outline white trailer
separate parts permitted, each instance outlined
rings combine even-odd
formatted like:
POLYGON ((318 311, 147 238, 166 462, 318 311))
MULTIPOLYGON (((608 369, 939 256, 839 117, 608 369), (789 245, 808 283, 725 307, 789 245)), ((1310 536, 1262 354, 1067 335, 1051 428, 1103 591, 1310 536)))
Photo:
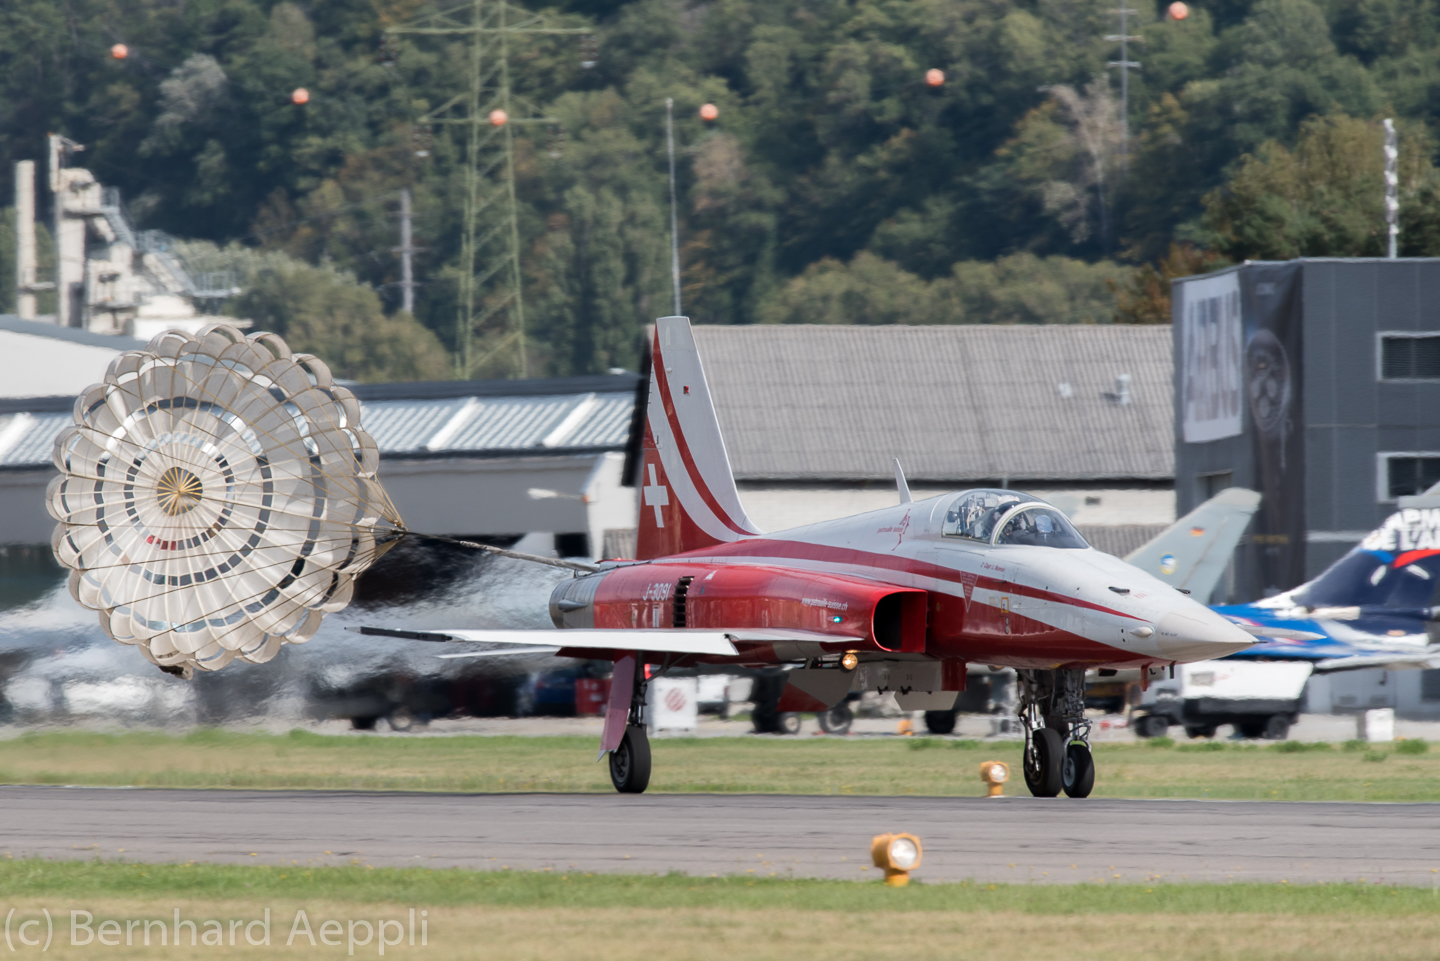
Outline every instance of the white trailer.
POLYGON ((1286 740, 1290 726, 1298 720, 1305 686, 1313 670, 1310 662, 1280 661, 1271 662, 1224 659, 1177 665, 1173 677, 1152 682, 1135 712, 1134 727, 1140 737, 1162 736, 1170 725, 1182 726, 1190 737, 1211 737, 1219 725, 1230 724, 1244 737, 1286 740))

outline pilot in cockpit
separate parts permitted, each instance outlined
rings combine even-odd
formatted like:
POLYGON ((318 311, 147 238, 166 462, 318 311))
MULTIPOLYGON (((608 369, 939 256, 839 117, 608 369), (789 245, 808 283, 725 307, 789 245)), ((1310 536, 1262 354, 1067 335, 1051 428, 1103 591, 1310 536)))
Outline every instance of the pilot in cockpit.
POLYGON ((997 525, 1016 508, 1027 505, 1011 516, 995 539, 995 544, 1057 547, 1074 549, 1088 546, 1061 513, 1054 508, 1026 495, 1004 490, 980 490, 961 494, 947 509, 941 534, 988 542, 997 525))

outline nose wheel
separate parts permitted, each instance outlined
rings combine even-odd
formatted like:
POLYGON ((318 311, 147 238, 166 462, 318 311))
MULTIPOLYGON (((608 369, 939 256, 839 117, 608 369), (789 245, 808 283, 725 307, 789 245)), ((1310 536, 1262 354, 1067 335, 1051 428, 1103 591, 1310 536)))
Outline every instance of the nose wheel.
POLYGON ((1057 797, 1062 791, 1071 798, 1086 798, 1093 791, 1095 768, 1089 743, 1090 725, 1084 714, 1084 670, 1019 670, 1020 698, 1018 713, 1026 734, 1023 767, 1027 786, 1035 797, 1057 797))

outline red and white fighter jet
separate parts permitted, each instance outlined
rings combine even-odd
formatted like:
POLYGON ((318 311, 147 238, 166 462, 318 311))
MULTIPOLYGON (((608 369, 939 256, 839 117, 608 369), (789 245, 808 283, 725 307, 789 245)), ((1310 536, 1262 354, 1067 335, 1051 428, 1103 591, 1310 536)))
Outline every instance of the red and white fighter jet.
POLYGON ((456 629, 424 634, 363 627, 362 632, 421 639, 544 645, 560 656, 611 659, 615 668, 601 746, 618 792, 639 793, 649 784, 650 752, 645 729, 646 685, 653 672, 700 665, 791 666, 779 711, 829 710, 853 690, 893 690, 904 709, 949 709, 965 685, 967 663, 1008 666, 1018 670, 1026 784, 1036 796, 1087 796, 1095 777, 1084 705, 1086 669, 1149 669, 1224 656, 1251 647, 1254 636, 1140 569, 1089 547, 1060 510, 1036 498, 1011 490, 977 488, 914 502, 896 464, 900 503, 893 507, 775 533, 762 533, 746 515, 739 498, 688 319, 668 316, 656 321, 639 483, 641 503, 636 560, 586 565, 555 588, 549 608, 563 633, 456 629))

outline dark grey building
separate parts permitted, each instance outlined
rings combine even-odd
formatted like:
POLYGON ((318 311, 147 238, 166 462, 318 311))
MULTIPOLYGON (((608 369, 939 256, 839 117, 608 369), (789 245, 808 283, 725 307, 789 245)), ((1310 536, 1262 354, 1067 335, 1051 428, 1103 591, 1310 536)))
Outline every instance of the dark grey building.
POLYGON ((1239 485, 1260 491, 1265 498, 1237 555, 1229 594, 1238 603, 1292 588, 1319 573, 1395 510, 1397 497, 1419 493, 1440 480, 1440 259, 1309 259, 1283 262, 1251 262, 1216 273, 1178 279, 1173 283, 1177 511, 1182 514, 1223 487, 1239 485))

